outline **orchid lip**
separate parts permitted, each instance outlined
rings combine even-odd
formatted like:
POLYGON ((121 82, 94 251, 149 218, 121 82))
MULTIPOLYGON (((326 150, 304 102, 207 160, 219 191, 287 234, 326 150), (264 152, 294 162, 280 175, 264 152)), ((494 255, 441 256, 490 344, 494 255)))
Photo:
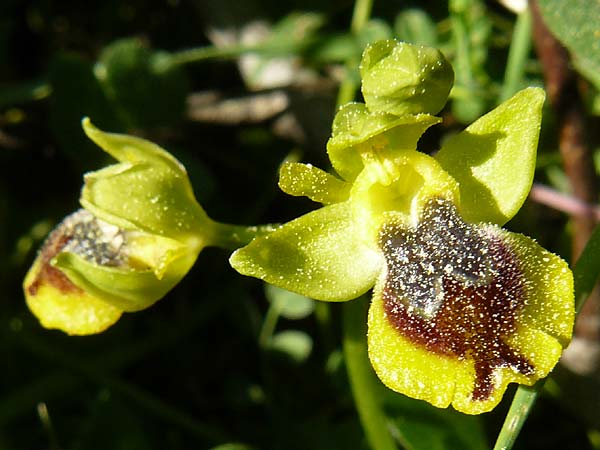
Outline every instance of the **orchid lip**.
POLYGON ((516 257, 508 246, 487 229, 464 223, 451 203, 442 199, 433 199, 425 204, 419 225, 414 229, 407 229, 391 224, 381 230, 381 243, 387 265, 387 275, 383 290, 383 297, 387 318, 396 330, 415 344, 440 355, 474 361, 475 381, 472 395, 474 400, 486 400, 494 389, 494 371, 500 367, 510 367, 524 375, 532 375, 534 368, 524 355, 509 346, 506 339, 516 331, 516 319, 526 301, 523 275, 516 257))

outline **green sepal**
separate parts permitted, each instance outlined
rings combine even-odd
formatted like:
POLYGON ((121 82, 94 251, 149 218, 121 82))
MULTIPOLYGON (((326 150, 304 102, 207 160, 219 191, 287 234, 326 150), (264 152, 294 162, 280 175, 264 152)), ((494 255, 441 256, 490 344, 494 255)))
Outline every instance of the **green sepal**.
POLYGON ((339 109, 334 119, 332 129, 332 135, 327 144, 327 149, 331 163, 338 174, 347 181, 353 181, 362 170, 364 166, 364 160, 367 154, 376 152, 380 149, 394 148, 400 150, 416 150, 417 142, 426 129, 435 124, 442 122, 440 118, 426 114, 410 115, 399 117, 390 114, 370 112, 364 104, 358 103, 349 103, 339 109))
POLYGON ((436 114, 444 107, 454 81, 454 73, 451 66, 440 51, 434 48, 414 45, 394 40, 382 40, 369 45, 364 51, 360 67, 360 72, 362 80, 362 93, 369 110, 398 115, 426 113, 431 114, 436 114))
POLYGON ((192 266, 197 256, 197 252, 189 252, 182 246, 163 256, 169 261, 162 261, 160 269, 162 273, 157 277, 156 268, 111 267, 99 265, 89 261, 78 255, 70 252, 64 252, 57 255, 51 263, 66 274, 71 282, 91 295, 124 311, 129 312, 137 311, 147 308, 160 299, 179 282, 192 266))
POLYGON ((460 183, 461 213, 464 219, 469 222, 490 222, 502 225, 512 218, 521 207, 527 196, 531 187, 535 168, 536 152, 542 116, 542 107, 545 97, 544 91, 539 88, 529 88, 519 92, 492 111, 479 119, 459 134, 449 139, 435 157, 443 168, 460 183))
MULTIPOLYGON (((188 240, 199 230, 210 231, 211 221, 196 200, 185 169, 175 158, 157 145, 143 139, 122 134, 104 133, 93 126, 87 117, 83 121, 83 127, 88 137, 119 161, 120 163, 86 175, 80 201, 82 206, 101 219, 125 229, 136 229, 181 240, 188 240)), ((200 239, 205 236, 195 236, 200 239)))
POLYGON ((254 239, 249 245, 234 252, 230 259, 230 263, 235 270, 244 275, 256 277, 276 286, 319 300, 330 301, 346 301, 357 297, 372 287, 382 267, 382 256, 371 246, 361 239, 360 224, 355 223, 349 201, 327 206, 307 214, 284 225, 269 235, 254 239))
POLYGON ((283 164, 280 169, 279 187, 287 194, 295 196, 305 196, 316 202, 327 204, 339 203, 348 199, 350 191, 351 185, 320 169, 309 164, 291 162, 283 164))

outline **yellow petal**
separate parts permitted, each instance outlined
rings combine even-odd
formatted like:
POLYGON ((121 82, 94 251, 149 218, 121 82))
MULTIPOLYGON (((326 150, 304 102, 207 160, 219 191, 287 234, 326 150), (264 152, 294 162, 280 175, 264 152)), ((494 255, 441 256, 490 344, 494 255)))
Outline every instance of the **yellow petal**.
POLYGON ((417 227, 411 228, 402 222, 385 224, 380 235, 380 245, 386 261, 386 269, 377 283, 369 316, 369 355, 377 373, 387 387, 412 397, 425 400, 439 407, 453 406, 461 412, 476 414, 492 410, 501 399, 508 384, 512 382, 530 385, 548 375, 558 360, 571 335, 574 317, 573 280, 565 262, 543 249, 531 239, 488 225, 473 225, 463 222, 453 205, 446 200, 436 199, 426 204, 417 227))
POLYGON ((50 237, 26 276, 23 284, 26 301, 29 308, 45 328, 59 329, 70 335, 86 335, 102 332, 117 321, 122 314, 121 310, 87 293, 73 284, 64 274, 49 263, 60 243, 55 240, 60 237, 55 233, 50 237))

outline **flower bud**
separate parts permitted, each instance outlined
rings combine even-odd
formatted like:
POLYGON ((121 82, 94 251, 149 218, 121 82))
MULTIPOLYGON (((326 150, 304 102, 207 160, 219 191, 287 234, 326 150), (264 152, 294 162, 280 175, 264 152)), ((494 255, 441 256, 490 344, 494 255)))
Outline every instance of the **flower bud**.
POLYGON ((209 218, 195 199, 188 177, 182 165, 168 153, 154 144, 132 136, 104 133, 96 128, 85 118, 83 124, 86 134, 106 151, 117 159, 119 163, 86 175, 80 203, 85 207, 67 217, 50 235, 25 279, 24 288, 28 306, 46 328, 58 328, 70 334, 88 334, 100 332, 117 321, 122 312, 137 311, 148 307, 161 298, 182 279, 192 266, 203 247, 214 243, 221 226, 209 218))
POLYGON ((445 104, 454 81, 454 74, 451 66, 439 50, 429 47, 419 46, 393 40, 383 40, 372 44, 364 51, 361 63, 360 70, 362 81, 362 92, 368 109, 373 112, 383 112, 396 115, 415 114, 425 113, 430 114, 437 114, 445 104))

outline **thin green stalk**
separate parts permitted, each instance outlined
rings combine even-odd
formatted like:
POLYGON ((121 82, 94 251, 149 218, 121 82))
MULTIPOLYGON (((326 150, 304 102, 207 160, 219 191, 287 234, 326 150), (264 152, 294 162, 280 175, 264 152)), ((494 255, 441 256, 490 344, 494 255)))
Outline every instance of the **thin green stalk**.
POLYGON ((522 83, 524 76, 526 63, 531 47, 532 18, 529 9, 527 9, 518 15, 513 32, 502 89, 500 94, 499 103, 509 98, 518 91, 522 83))
POLYGON ((256 237, 268 234, 276 229, 277 225, 272 224, 252 226, 247 226, 219 223, 215 222, 211 244, 227 250, 235 250, 246 245, 256 237))
POLYGON ((345 77, 341 83, 338 91, 337 102, 337 106, 342 105, 352 101, 354 98, 357 90, 359 86, 356 80, 350 75, 358 63, 359 62, 355 60, 351 60, 353 61, 346 65, 346 69, 347 73, 345 77))
POLYGON ((55 429, 52 423, 46 403, 40 402, 37 406, 37 410, 39 419, 46 434, 50 450, 59 450, 62 448, 59 444, 55 429))
MULTIPOLYGON (((340 106, 353 100, 359 87, 359 80, 352 76, 359 62, 357 58, 351 58, 346 64, 346 75, 340 85, 337 100, 337 105, 340 106)), ((350 30, 355 36, 359 34, 369 20, 373 5, 373 0, 355 0, 353 13, 350 30)))
POLYGON ((468 31, 461 13, 451 11, 450 17, 453 39, 456 50, 455 60, 454 63, 456 78, 462 88, 463 87, 470 89, 475 85, 474 80, 474 75, 471 67, 469 54, 470 52, 470 47, 468 31))
POLYGON ((275 302, 271 302, 269 309, 268 309, 260 331, 258 341, 260 348, 267 349, 272 339, 278 321, 280 316, 281 310, 279 303, 274 301, 275 302))
POLYGON ((516 392, 494 447, 494 450, 510 450, 513 446, 519 434, 519 433, 534 405, 538 395, 544 384, 544 380, 541 380, 533 386, 519 386, 516 392))
POLYGON ((272 56, 289 55, 298 52, 304 44, 302 41, 290 43, 288 42, 273 42, 270 41, 255 45, 235 45, 224 47, 209 46, 194 48, 173 53, 170 60, 171 64, 178 65, 200 62, 212 59, 233 59, 245 54, 259 54, 272 56))
MULTIPOLYGON (((493 450, 510 450, 513 446, 523 425, 527 418, 546 380, 541 380, 531 387, 525 386, 519 386, 496 442, 493 450)), ((597 226, 573 269, 576 311, 579 312, 585 301, 589 296, 600 276, 600 226, 597 226)))
POLYGON ((366 296, 343 304, 343 351, 352 391, 361 422, 368 441, 373 450, 397 450, 390 432, 387 419, 380 404, 376 389, 378 381, 369 361, 366 338, 367 330, 367 308, 369 303, 366 296))
POLYGON ((373 0, 356 0, 354 6, 353 14, 351 24, 351 32, 354 34, 358 34, 364 27, 368 21, 370 17, 373 5, 373 0))

